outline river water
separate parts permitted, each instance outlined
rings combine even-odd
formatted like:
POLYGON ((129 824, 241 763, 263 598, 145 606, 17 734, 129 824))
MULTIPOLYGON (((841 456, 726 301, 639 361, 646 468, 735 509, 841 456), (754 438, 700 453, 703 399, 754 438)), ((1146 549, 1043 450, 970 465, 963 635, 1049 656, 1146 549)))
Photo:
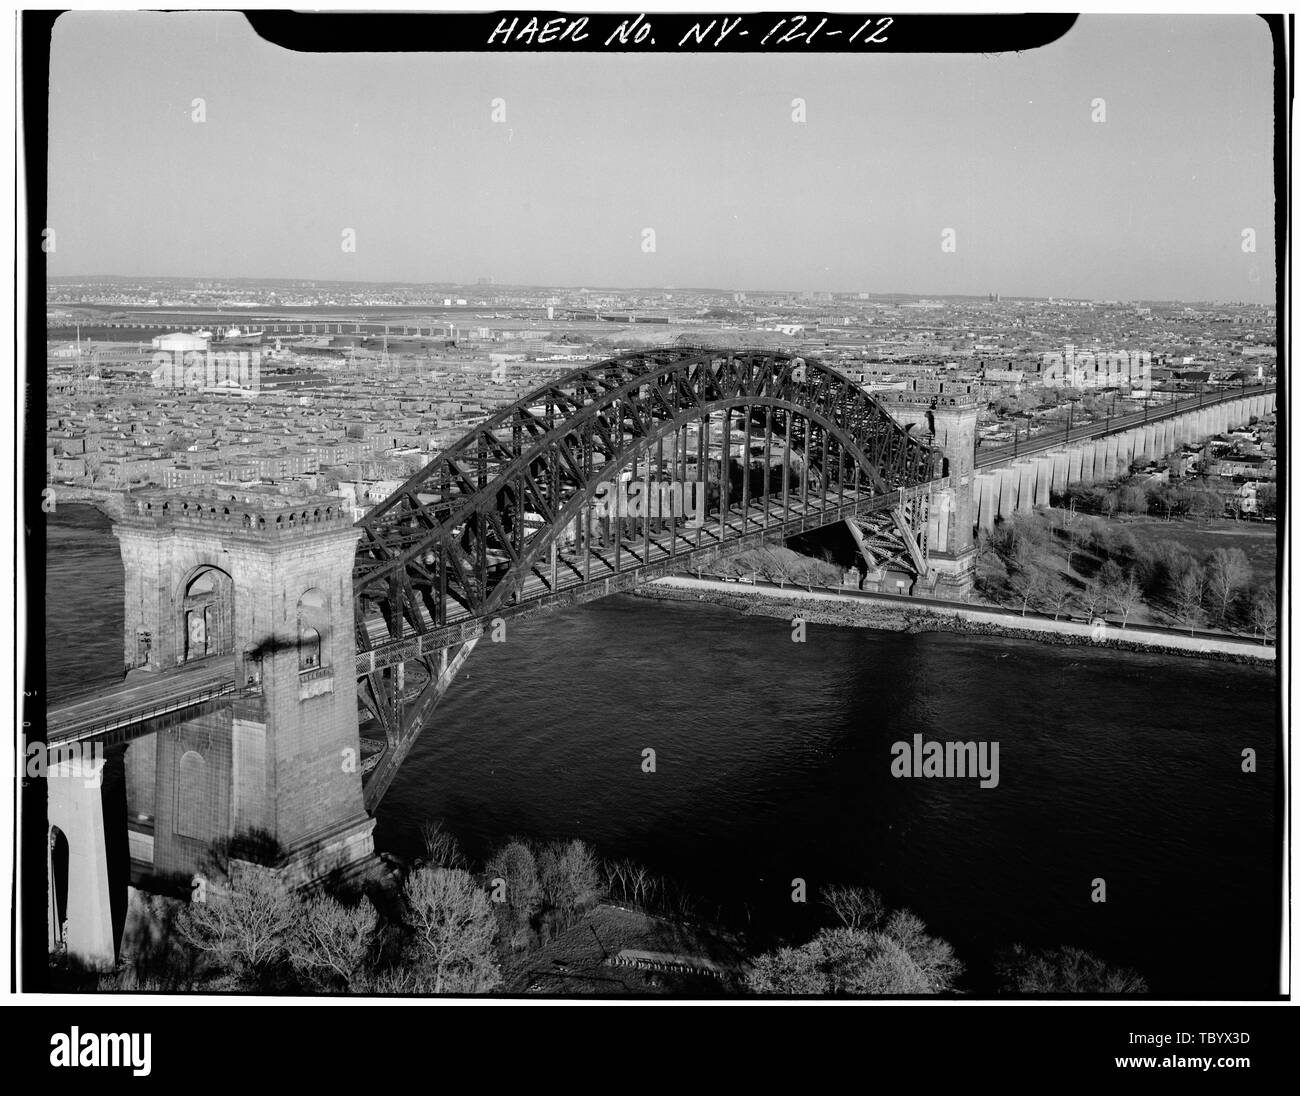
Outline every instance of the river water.
MULTIPOLYGON (((1076 945, 1141 971, 1159 996, 1252 997, 1276 993, 1280 912, 1276 681, 1274 671, 1225 663, 948 634, 906 635, 810 624, 805 644, 794 643, 786 621, 747 617, 711 605, 658 602, 623 596, 511 624, 504 643, 481 641, 398 774, 379 811, 376 841, 381 850, 417 855, 421 820, 442 819, 477 861, 511 834, 539 839, 581 837, 605 856, 641 860, 751 927, 801 940, 814 929, 817 888, 836 882, 875 886, 891 905, 911 908, 968 964, 967 989, 988 990, 992 955, 1007 944, 1076 945), (976 779, 895 778, 890 747, 919 733, 929 739, 998 742, 999 785, 982 789, 976 779), (1244 748, 1257 751, 1257 773, 1240 771, 1244 748), (806 881, 810 903, 792 902, 794 879, 806 881), (1106 902, 1093 902, 1095 879, 1105 879, 1106 902), (646 749, 654 750, 655 772, 642 771, 646 749)), ((47 568, 49 685, 117 673, 121 663, 121 565, 107 519, 88 507, 66 506, 51 518, 47 568)))

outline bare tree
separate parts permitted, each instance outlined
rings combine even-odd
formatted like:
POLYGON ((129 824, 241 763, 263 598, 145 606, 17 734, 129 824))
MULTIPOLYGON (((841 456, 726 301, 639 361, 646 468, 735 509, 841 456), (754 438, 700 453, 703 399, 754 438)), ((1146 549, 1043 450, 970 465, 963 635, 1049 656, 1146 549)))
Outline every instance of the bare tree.
POLYGON ((503 881, 505 889, 505 903, 512 912, 517 923, 526 924, 541 905, 542 895, 535 857, 532 851, 524 841, 512 840, 495 853, 485 867, 485 874, 490 883, 498 878, 503 881))
POLYGON ((633 903, 638 906, 644 906, 647 900, 648 892, 652 886, 653 879, 649 869, 643 864, 628 862, 628 879, 633 903))
POLYGON ((88 481, 88 485, 92 487, 95 485, 103 466, 104 458, 102 454, 97 452, 93 453, 88 451, 83 457, 83 464, 88 481))
POLYGON ((1057 574, 1052 574, 1045 579, 1043 591, 1047 604, 1053 609, 1053 619, 1056 620, 1074 598, 1074 592, 1070 584, 1057 574))
POLYGON ((454 870, 462 870, 468 865, 454 834, 445 829, 441 821, 426 820, 421 823, 420 830, 425 849, 428 863, 433 866, 454 870))
POLYGON ((1122 627, 1126 628, 1127 620, 1132 611, 1142 603, 1142 591, 1132 577, 1127 577, 1123 582, 1111 590, 1111 602, 1122 617, 1122 627))
POLYGON ((409 922, 415 934, 418 958, 426 970, 434 993, 484 993, 494 988, 500 983, 500 973, 493 958, 492 947, 497 928, 486 894, 465 871, 439 868, 424 868, 410 875, 406 887, 409 922))
POLYGON ((949 992, 964 969, 964 964, 956 958, 953 948, 945 940, 927 934, 925 922, 907 910, 900 910, 893 913, 886 922, 882 932, 905 949, 925 976, 931 987, 931 992, 949 992))
POLYGON ((1262 634, 1266 640, 1271 638, 1276 626, 1276 588, 1274 583, 1270 583, 1254 593, 1250 605, 1250 617, 1252 626, 1257 634, 1262 634))
POLYGON ((1172 598, 1177 618, 1186 622, 1193 633, 1197 625, 1203 622, 1204 616, 1203 604, 1205 593, 1205 580, 1204 573, 1198 565, 1193 564, 1180 575, 1175 583, 1172 598))
POLYGON ((420 968, 410 965, 396 964, 371 975, 364 980, 364 987, 366 991, 380 995, 389 996, 411 995, 430 991, 427 980, 420 968))
POLYGON ((1095 580, 1086 581, 1079 595, 1079 602, 1089 620, 1104 615, 1108 602, 1107 592, 1099 581, 1095 580))
POLYGON ((656 908, 656 903, 661 900, 667 888, 663 878, 647 870, 641 878, 641 904, 643 908, 650 909, 656 908))
POLYGON ((631 864, 627 861, 604 860, 601 866, 601 870, 606 882, 606 888, 611 896, 623 901, 630 900, 628 889, 628 871, 631 864))
POLYGON ((1073 505, 1066 511, 1063 522, 1063 529, 1065 536, 1067 552, 1066 561, 1066 569, 1067 575, 1070 570, 1074 553, 1078 550, 1081 538, 1081 525, 1079 517, 1073 505))
POLYGON ((244 865, 237 872, 228 893, 224 896, 211 893, 207 902, 189 904, 177 919, 178 933, 192 946, 214 959, 220 966, 242 978, 256 982, 286 954, 288 937, 300 915, 301 905, 271 870, 255 865, 244 865))
POLYGON ((768 576, 779 584, 782 588, 791 575, 793 561, 784 549, 772 549, 768 555, 767 570, 768 576))
POLYGON ((1252 574, 1250 564, 1244 552, 1240 548, 1224 549, 1220 548, 1210 553, 1206 561, 1205 576, 1208 588, 1218 605, 1218 614, 1221 621, 1226 619, 1230 605, 1236 596, 1248 583, 1252 574))
POLYGON ((361 975, 377 922, 376 910, 367 899, 350 909, 327 895, 304 902, 287 942, 288 957, 296 972, 318 989, 327 991, 339 988, 349 991, 361 975))
POLYGON ((976 557, 977 564, 989 564, 995 558, 1001 558, 995 538, 994 533, 979 529, 976 533, 975 543, 976 557))
POLYGON ((599 898, 601 891, 601 878, 597 860, 589 847, 579 839, 566 842, 553 842, 544 847, 537 858, 537 867, 544 901, 551 907, 564 913, 571 913, 599 898))
POLYGON ((1015 587, 1022 600, 1021 612, 1023 616, 1031 601, 1035 600, 1042 594, 1046 577, 1039 563, 1039 553, 1037 547, 1028 536, 1021 534, 1018 529, 1013 558, 1016 575, 1015 587))
POLYGON ((828 888, 822 900, 844 927, 851 929, 875 930, 886 912, 884 903, 879 893, 873 889, 846 886, 837 884, 828 888))
POLYGON ((1107 558, 1096 576, 1100 587, 1109 595, 1111 591, 1120 585, 1124 578, 1124 571, 1115 560, 1107 558))

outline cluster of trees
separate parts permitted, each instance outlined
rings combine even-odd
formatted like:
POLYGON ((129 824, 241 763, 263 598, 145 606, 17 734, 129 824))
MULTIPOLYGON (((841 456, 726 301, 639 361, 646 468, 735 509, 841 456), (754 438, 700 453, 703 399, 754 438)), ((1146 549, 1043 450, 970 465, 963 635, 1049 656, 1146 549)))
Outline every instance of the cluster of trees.
POLYGON ((723 575, 746 576, 754 574, 770 582, 783 586, 788 582, 803 586, 835 586, 841 583, 844 571, 831 560, 828 550, 821 559, 815 559, 783 546, 776 545, 744 550, 721 560, 713 567, 716 572, 723 575))
POLYGON ((1132 567, 1150 604, 1160 606, 1169 617, 1194 630, 1208 623, 1227 630, 1249 630, 1253 635, 1271 639, 1276 627, 1276 583, 1255 584, 1250 563, 1244 552, 1238 548, 1212 550, 1198 560, 1191 550, 1177 542, 1161 541, 1140 552, 1132 567))
MULTIPOLYGON (((755 994, 846 996, 944 994, 959 993, 958 982, 965 969, 949 943, 928 933, 922 920, 906 910, 889 911, 877 891, 855 887, 834 886, 821 901, 833 922, 802 946, 780 948, 757 957, 746 977, 746 987, 755 994)), ((1074 947, 1034 950, 1017 945, 1000 955, 995 963, 996 989, 1005 994, 1141 994, 1149 991, 1145 979, 1129 969, 1113 968, 1092 954, 1074 947)))
POLYGON ((1032 995, 1045 994, 1090 994, 1099 995, 1146 994, 1149 990, 1146 980, 1130 969, 1110 966, 1094 955, 1079 948, 1067 946, 1053 949, 1033 950, 1016 944, 995 961, 995 972, 1001 992, 1032 995))
MULTIPOLYGON (((538 843, 514 836, 493 852, 478 877, 491 900, 503 950, 516 951, 546 942, 554 932, 563 929, 611 892, 609 875, 591 847, 579 839, 538 843)), ((421 827, 427 864, 464 871, 470 866, 455 837, 438 822, 427 822, 421 827)))
POLYGON ((514 952, 543 944, 555 933, 568 927, 598 902, 607 899, 619 904, 684 920, 694 920, 698 906, 693 896, 673 880, 655 873, 644 865, 630 860, 600 860, 589 846, 580 840, 558 841, 540 845, 514 837, 491 855, 483 871, 484 883, 494 901, 503 946, 514 952))
MULTIPOLYGON (((1055 530, 1037 515, 1020 515, 979 538, 978 588, 983 595, 997 602, 1014 604, 1023 613, 1031 609, 1052 613, 1055 618, 1078 609, 1090 618, 1114 611, 1121 615, 1123 625, 1143 600, 1142 591, 1132 576, 1119 566, 1104 566, 1093 580, 1080 583, 1073 580, 1069 573, 1079 553, 1093 546, 1081 518, 1055 530), (1054 545, 1058 532, 1066 552, 1064 572, 1057 569, 1054 545)), ((1115 545, 1117 554, 1137 548, 1128 532, 1126 546, 1115 545)))
POLYGON ((580 840, 537 843, 513 837, 490 855, 481 872, 474 872, 457 839, 438 822, 421 826, 425 853, 395 894, 371 891, 370 896, 306 893, 287 888, 273 869, 281 854, 273 839, 254 834, 215 844, 206 858, 203 900, 180 906, 169 919, 166 945, 139 956, 99 982, 102 989, 206 990, 269 993, 480 994, 500 986, 502 965, 512 953, 540 946, 606 897, 641 908, 686 916, 694 909, 690 898, 672 883, 627 860, 601 862, 589 846, 580 840))
POLYGON ((1276 624, 1276 584, 1255 582, 1250 561, 1240 548, 1216 548, 1199 559, 1186 545, 1169 539, 1140 544, 1129 530, 1081 514, 1061 512, 1019 515, 980 537, 980 565, 976 577, 982 594, 996 601, 1058 614, 1079 608, 1090 618, 1115 613, 1125 626, 1132 612, 1142 606, 1159 611, 1165 618, 1194 630, 1209 623, 1224 629, 1248 631, 1257 637, 1272 638, 1276 624), (1074 580, 1069 572, 1086 561, 1096 566, 1090 578, 1074 580), (1057 551, 1065 551, 1065 572, 1056 568, 1057 551))
POLYGON ((677 880, 653 873, 643 865, 629 860, 603 861, 602 870, 609 898, 621 904, 670 917, 680 921, 695 921, 699 915, 699 905, 695 896, 684 888, 677 880))
POLYGON ((538 846, 516 837, 494 853, 486 864, 484 878, 493 899, 502 937, 511 950, 521 950, 546 941, 553 932, 565 927, 604 897, 607 889, 597 858, 589 846, 579 840, 553 842, 538 846))
POLYGON ((888 911, 876 891, 834 886, 823 901, 837 923, 818 932, 812 940, 798 947, 783 947, 757 957, 746 976, 746 987, 755 994, 807 994, 856 996, 889 994, 935 994, 952 992, 964 968, 948 943, 927 933, 925 923, 907 910, 888 911))
POLYGON ((1235 494, 1212 482, 1193 481, 1177 484, 1140 485, 1130 481, 1121 481, 1115 484, 1070 484, 1058 496, 1060 503, 1091 513, 1113 517, 1116 513, 1156 516, 1167 520, 1176 517, 1192 516, 1206 519, 1224 516, 1229 500, 1235 500, 1235 494))
POLYGON ((462 870, 428 866, 410 873, 400 894, 397 917, 382 918, 369 898, 346 902, 327 894, 306 895, 290 889, 267 867, 246 864, 234 876, 226 893, 184 907, 174 927, 200 960, 196 974, 211 987, 251 992, 485 993, 501 983, 494 947, 497 925, 486 893, 471 874, 462 870))
POLYGON ((386 918, 367 897, 339 898, 326 893, 306 893, 289 888, 269 866, 239 862, 224 885, 209 885, 201 901, 190 901, 171 917, 166 952, 137 957, 100 981, 100 989, 200 990, 257 993, 483 993, 501 983, 493 945, 497 927, 485 893, 467 872, 426 866, 408 876, 399 898, 400 915, 386 918))
MULTIPOLYGON (((604 898, 687 918, 693 906, 677 888, 631 861, 600 861, 585 843, 575 840, 538 844, 512 838, 490 855, 482 873, 471 873, 455 837, 437 824, 424 826, 426 854, 397 891, 347 897, 289 889, 271 866, 238 858, 274 852, 253 841, 216 848, 210 863, 220 877, 199 900, 173 908, 164 948, 144 963, 139 958, 99 981, 100 989, 195 990, 258 993, 484 994, 499 988, 508 954, 540 943, 604 898)), ((779 948, 758 956, 747 971, 744 987, 751 993, 855 995, 954 993, 965 968, 949 943, 929 933, 923 921, 907 910, 890 910, 875 890, 834 885, 821 900, 829 923, 803 946, 779 948)), ((1070 947, 1034 953, 1018 946, 1000 956, 996 967, 1004 993, 1145 993, 1144 981, 1131 971, 1112 969, 1090 954, 1070 947)))
POLYGON ((1078 609, 1090 618, 1114 611, 1119 614, 1125 626, 1131 613, 1143 602, 1142 591, 1131 575, 1118 566, 1103 567, 1094 579, 1078 585, 1068 576, 1077 554, 1105 543, 1104 553, 1121 556, 1138 548, 1126 531, 1112 542, 1100 529, 1089 530, 1079 517, 1055 530, 1036 515, 1023 515, 998 526, 982 543, 1000 568, 1002 586, 1017 600, 1022 613, 1031 607, 1057 616, 1078 609), (1064 574, 1056 569, 1053 545, 1058 532, 1066 551, 1064 574))
MULTIPOLYGON (((1117 513, 1154 516, 1167 520, 1177 517, 1217 518, 1230 514, 1235 517, 1242 517, 1241 498, 1227 486, 1208 480, 1189 480, 1179 483, 1141 485, 1126 479, 1114 484, 1072 484, 1053 496, 1057 503, 1090 513, 1112 517, 1117 513)), ((1260 483, 1257 488, 1257 511, 1260 517, 1273 518, 1277 512, 1277 491, 1274 483, 1260 483)))

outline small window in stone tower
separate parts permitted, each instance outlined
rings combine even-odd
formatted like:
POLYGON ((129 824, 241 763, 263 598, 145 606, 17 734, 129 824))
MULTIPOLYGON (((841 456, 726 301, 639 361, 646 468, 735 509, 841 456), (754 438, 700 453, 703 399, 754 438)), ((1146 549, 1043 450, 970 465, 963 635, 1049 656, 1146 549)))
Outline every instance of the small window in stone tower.
POLYGON ((317 668, 321 665, 320 656, 321 647, 319 634, 314 628, 305 627, 300 631, 299 648, 299 668, 301 672, 317 668))
POLYGON ((325 666, 325 638, 328 634, 328 603, 321 590, 315 588, 307 590, 298 601, 299 665, 300 673, 325 666))

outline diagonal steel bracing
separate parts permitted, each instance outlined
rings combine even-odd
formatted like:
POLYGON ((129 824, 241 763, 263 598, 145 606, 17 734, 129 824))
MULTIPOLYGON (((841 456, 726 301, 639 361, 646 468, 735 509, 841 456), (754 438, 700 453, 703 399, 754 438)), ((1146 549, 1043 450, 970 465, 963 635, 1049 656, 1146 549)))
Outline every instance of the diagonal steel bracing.
POLYGON ((446 692, 478 642, 478 637, 474 637, 463 643, 454 656, 448 659, 444 650, 441 665, 430 676, 428 683, 407 712, 398 710, 397 728, 391 738, 385 725, 387 741, 383 755, 365 784, 364 797, 367 810, 373 811, 393 780, 398 769, 426 724, 433 710, 446 692))

